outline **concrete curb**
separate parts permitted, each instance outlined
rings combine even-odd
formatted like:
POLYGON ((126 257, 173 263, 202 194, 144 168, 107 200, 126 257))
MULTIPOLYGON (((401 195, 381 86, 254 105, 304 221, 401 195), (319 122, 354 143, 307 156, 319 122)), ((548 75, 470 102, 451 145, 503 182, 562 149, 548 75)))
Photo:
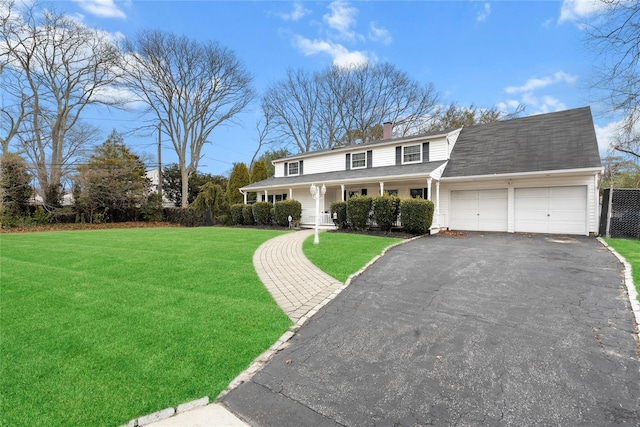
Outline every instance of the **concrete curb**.
POLYGON ((638 294, 633 281, 631 265, 627 262, 625 258, 621 255, 612 247, 607 244, 602 238, 598 237, 597 240, 611 252, 615 256, 616 256, 624 267, 623 275, 624 277, 624 282, 626 286, 627 294, 635 320, 635 326, 636 340, 640 345, 640 303, 638 300, 638 294))
POLYGON ((180 404, 176 407, 172 407, 168 408, 130 420, 129 422, 120 427, 135 427, 144 426, 150 424, 173 417, 174 415, 200 407, 205 406, 209 404, 209 400, 208 396, 203 397, 203 398, 180 404))

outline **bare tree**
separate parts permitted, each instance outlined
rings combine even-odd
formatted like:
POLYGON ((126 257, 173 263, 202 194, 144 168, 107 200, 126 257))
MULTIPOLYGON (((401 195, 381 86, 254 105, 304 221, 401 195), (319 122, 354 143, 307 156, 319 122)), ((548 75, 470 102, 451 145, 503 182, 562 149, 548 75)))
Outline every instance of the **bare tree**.
POLYGON ((431 122, 421 131, 424 133, 441 132, 456 129, 465 126, 470 126, 478 124, 483 124, 502 120, 506 120, 518 117, 525 109, 523 105, 519 104, 513 112, 507 114, 495 107, 489 108, 484 108, 478 107, 473 104, 467 107, 459 106, 453 102, 446 107, 439 107, 434 114, 431 122))
MULTIPOLYGON (((18 134, 23 149, 35 167, 38 182, 45 198, 50 189, 59 187, 66 172, 64 168, 88 139, 78 136, 87 132, 77 129, 83 109, 92 104, 111 104, 102 91, 115 83, 118 76, 114 71, 119 59, 119 51, 106 33, 87 27, 66 15, 50 10, 38 10, 36 3, 19 14, 14 4, 4 0, 0 0, 0 10, 3 14, 0 30, 0 56, 5 59, 3 68, 9 68, 18 80, 10 83, 8 89, 18 101, 17 116, 12 115, 14 132, 18 123, 26 127, 26 132, 18 134)), ((12 114, 5 109, 4 115, 12 114)))
POLYGON ((329 149, 335 146, 369 142, 381 138, 380 125, 386 121, 394 122, 397 135, 404 136, 413 133, 428 120, 437 104, 438 96, 432 84, 423 85, 413 80, 390 64, 383 63, 349 68, 331 67, 316 73, 289 70, 285 79, 274 84, 268 89, 262 100, 263 109, 271 115, 271 128, 275 140, 283 141, 285 145, 295 147, 301 152, 322 149, 329 149))
POLYGON ((204 144, 208 142, 211 132, 218 126, 226 123, 247 106, 254 96, 250 87, 251 77, 234 53, 214 42, 203 43, 157 30, 148 30, 139 33, 136 39, 125 41, 126 61, 124 70, 127 87, 138 95, 147 105, 147 110, 160 124, 162 132, 170 139, 177 155, 182 178, 182 207, 188 206, 188 182, 191 175, 196 172, 204 144))
POLYGON ((598 14, 593 23, 587 25, 589 39, 597 56, 595 88, 603 90, 607 94, 605 101, 609 106, 610 112, 621 114, 624 118, 617 141, 613 143, 613 148, 618 151, 640 159, 640 17, 640 2, 623 0, 599 0, 603 7, 602 13, 598 14))

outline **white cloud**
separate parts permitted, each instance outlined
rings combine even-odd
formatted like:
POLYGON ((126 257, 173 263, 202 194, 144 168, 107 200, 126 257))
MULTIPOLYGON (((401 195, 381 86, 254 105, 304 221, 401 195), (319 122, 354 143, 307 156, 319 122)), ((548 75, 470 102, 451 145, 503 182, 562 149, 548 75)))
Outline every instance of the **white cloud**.
POLYGON ((612 144, 616 141, 617 137, 622 129, 624 124, 624 120, 618 120, 620 121, 609 122, 603 127, 595 124, 596 139, 597 138, 600 153, 606 153, 610 148, 612 144))
POLYGON ((355 32, 351 29, 355 24, 358 11, 355 7, 350 6, 348 2, 340 0, 334 0, 328 7, 332 13, 323 15, 324 22, 331 28, 337 31, 339 35, 348 39, 352 39, 355 38, 355 32))
POLYGON ((283 20, 288 21, 298 21, 303 17, 311 13, 311 11, 303 7, 302 3, 296 1, 293 5, 293 10, 289 13, 284 13, 278 14, 283 20))
POLYGON ((476 17, 476 21, 479 22, 485 22, 491 13, 491 7, 490 3, 486 2, 483 6, 482 10, 477 13, 476 17))
POLYGON ((575 83, 578 77, 567 74, 561 71, 559 71, 552 75, 541 78, 530 78, 523 86, 513 86, 505 88, 505 92, 511 94, 525 92, 530 92, 553 84, 562 83, 566 83, 571 85, 575 83))
POLYGON ((369 32, 369 38, 374 41, 379 41, 388 46, 393 40, 388 30, 384 28, 378 27, 375 22, 371 22, 369 32))
POLYGON ((297 35, 294 40, 294 44, 307 56, 323 53, 330 55, 333 60, 333 64, 342 67, 361 66, 367 64, 371 58, 364 52, 358 51, 350 51, 342 45, 324 40, 311 40, 301 36, 297 35))
POLYGON ((560 23, 567 21, 577 21, 588 17, 601 11, 604 7, 605 3, 600 0, 564 0, 562 4, 559 20, 560 23))
POLYGON ((125 14, 114 2, 114 0, 73 0, 84 10, 89 13, 100 17, 111 18, 126 18, 125 14))

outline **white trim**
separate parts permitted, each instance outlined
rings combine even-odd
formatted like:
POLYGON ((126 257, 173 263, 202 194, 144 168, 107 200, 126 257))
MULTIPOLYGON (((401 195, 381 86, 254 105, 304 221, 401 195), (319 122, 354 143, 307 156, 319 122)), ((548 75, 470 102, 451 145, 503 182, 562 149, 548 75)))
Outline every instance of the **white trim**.
MULTIPOLYGON (((366 169, 367 167, 367 152, 365 151, 363 152, 359 152, 351 153, 350 158, 350 168, 355 170, 360 169, 366 169), (360 155, 361 153, 364 157, 364 165, 362 166, 354 166, 354 156, 356 155, 360 155)), ((360 161, 362 160, 357 160, 360 161)))
MULTIPOLYGON (((422 151, 422 145, 423 144, 419 143, 418 144, 404 145, 402 146, 401 153, 401 163, 402 165, 413 164, 422 163, 423 154, 422 151), (405 149, 411 147, 418 147, 418 152, 419 158, 418 160, 410 161, 405 161, 405 149)), ((412 153, 409 155, 414 155, 417 153, 412 153)))
POLYGON ((299 161, 287 162, 287 176, 299 176, 300 174, 300 161, 298 160, 299 161), (293 164, 296 164, 297 166, 297 172, 295 173, 291 173, 291 169, 290 169, 293 164))
POLYGON ((603 171, 603 167, 591 167, 593 168, 570 169, 524 172, 487 175, 462 176, 456 177, 442 177, 441 180, 445 182, 473 181, 478 180, 489 180, 515 178, 530 178, 543 176, 560 175, 570 176, 573 175, 582 175, 586 173, 600 173, 603 171))

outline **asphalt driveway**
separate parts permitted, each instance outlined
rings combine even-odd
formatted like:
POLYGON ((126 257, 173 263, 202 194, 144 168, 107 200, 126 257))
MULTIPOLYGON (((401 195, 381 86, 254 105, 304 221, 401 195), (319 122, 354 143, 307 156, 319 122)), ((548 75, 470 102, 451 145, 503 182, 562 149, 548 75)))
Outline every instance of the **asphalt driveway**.
POLYGON ((418 426, 581 426, 640 425, 640 366, 629 304, 622 284, 621 265, 597 240, 584 237, 561 238, 541 235, 467 233, 462 236, 429 236, 392 249, 298 331, 288 348, 277 354, 258 374, 225 397, 222 403, 254 426, 418 426))

